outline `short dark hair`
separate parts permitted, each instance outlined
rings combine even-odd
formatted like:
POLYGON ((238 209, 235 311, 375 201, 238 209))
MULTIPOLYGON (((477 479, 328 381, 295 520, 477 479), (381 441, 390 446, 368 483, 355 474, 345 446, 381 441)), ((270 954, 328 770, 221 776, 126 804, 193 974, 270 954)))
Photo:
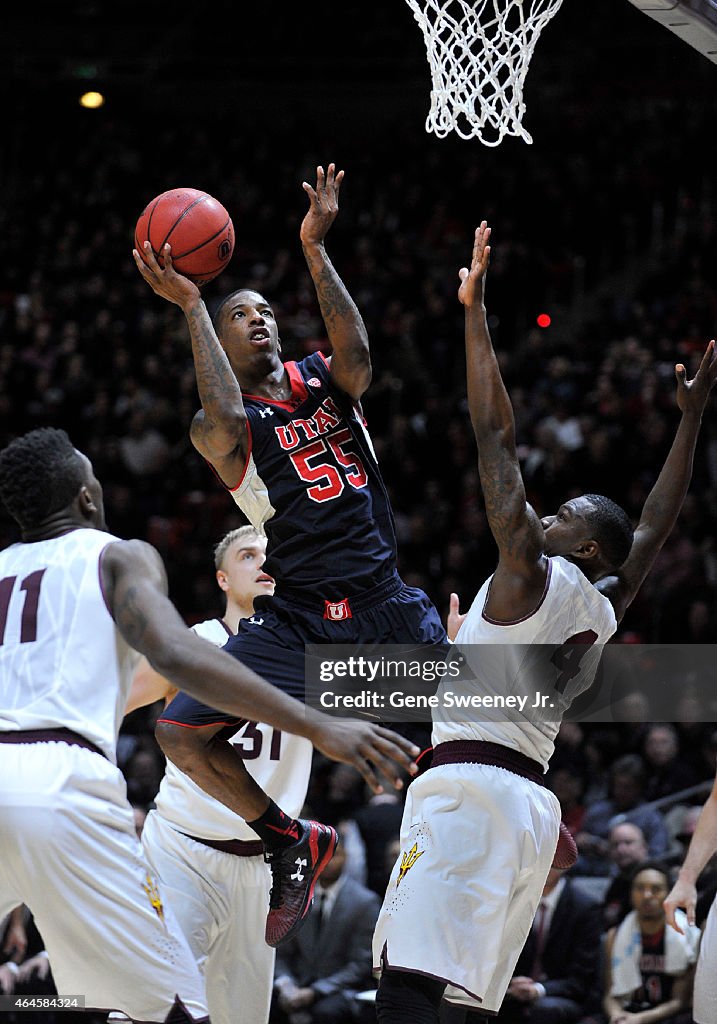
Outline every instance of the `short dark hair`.
POLYGON ((0 454, 0 498, 8 512, 23 530, 36 526, 54 513, 68 506, 86 481, 84 466, 66 431, 43 426, 13 440, 0 454))
POLYGON ((638 754, 628 753, 617 758, 612 764, 609 769, 609 777, 613 779, 616 775, 629 776, 643 784, 646 780, 647 773, 644 759, 638 754))
POLYGON ((662 874, 666 880, 667 888, 670 888, 671 882, 670 867, 661 860, 651 859, 642 862, 636 865, 631 872, 629 879, 631 888, 638 875, 645 871, 651 870, 662 874))
POLYGON ((634 529, 629 517, 622 507, 607 497, 597 494, 585 494, 585 498, 594 508, 585 514, 585 518, 592 530, 604 558, 612 569, 616 569, 624 563, 630 552, 634 536, 634 529))
POLYGON ((258 295, 262 295, 257 289, 250 286, 245 286, 236 289, 222 299, 211 317, 215 331, 219 334, 220 323, 224 310, 228 303, 232 300, 239 294, 243 292, 252 292, 258 295))
POLYGON ((212 323, 217 333, 219 333, 220 322, 224 310, 229 301, 238 293, 236 292, 244 289, 238 289, 225 296, 220 302, 211 316, 212 323))

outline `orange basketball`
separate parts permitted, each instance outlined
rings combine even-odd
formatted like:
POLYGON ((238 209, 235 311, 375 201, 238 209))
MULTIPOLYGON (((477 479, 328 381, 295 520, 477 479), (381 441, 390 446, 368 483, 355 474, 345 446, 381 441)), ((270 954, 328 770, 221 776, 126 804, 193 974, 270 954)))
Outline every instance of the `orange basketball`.
POLYGON ((191 188, 177 188, 162 193, 150 201, 138 219, 135 230, 135 248, 144 259, 144 242, 149 241, 157 261, 163 266, 162 249, 167 242, 171 245, 172 264, 175 270, 201 286, 218 276, 228 264, 233 253, 235 236, 232 221, 225 207, 206 192, 191 188))

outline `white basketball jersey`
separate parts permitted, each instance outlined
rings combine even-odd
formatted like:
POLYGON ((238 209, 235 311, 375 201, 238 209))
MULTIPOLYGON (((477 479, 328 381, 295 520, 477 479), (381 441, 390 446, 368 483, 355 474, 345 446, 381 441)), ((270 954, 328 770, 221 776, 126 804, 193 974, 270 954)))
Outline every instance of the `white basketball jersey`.
MULTIPOLYGON (((240 726, 230 740, 244 759, 247 770, 270 797, 276 801, 286 813, 294 817, 298 816, 305 802, 311 770, 313 747, 308 739, 284 732, 262 723, 247 722, 240 726)), ((235 812, 205 792, 168 760, 166 770, 155 800, 156 811, 176 829, 186 834, 214 840, 240 839, 257 841, 257 835, 235 812)), ((190 627, 199 635, 219 646, 224 646, 229 636, 220 620, 212 619, 190 627)))
POLYGON ((433 710, 433 744, 458 740, 483 740, 514 748, 547 768, 560 722, 571 702, 592 683, 603 646, 618 627, 612 605, 574 564, 561 557, 550 558, 543 597, 534 612, 515 622, 499 623, 488 618, 484 611, 492 576, 481 587, 454 641, 467 662, 459 680, 447 673, 438 691, 438 707, 433 710), (549 703, 535 708, 537 696, 546 697, 549 703))
POLYGON ((51 540, 15 544, 0 552, 0 731, 69 728, 98 746, 115 763, 116 741, 138 655, 122 638, 107 608, 100 582, 100 559, 106 547, 120 538, 99 530, 81 528, 51 540))

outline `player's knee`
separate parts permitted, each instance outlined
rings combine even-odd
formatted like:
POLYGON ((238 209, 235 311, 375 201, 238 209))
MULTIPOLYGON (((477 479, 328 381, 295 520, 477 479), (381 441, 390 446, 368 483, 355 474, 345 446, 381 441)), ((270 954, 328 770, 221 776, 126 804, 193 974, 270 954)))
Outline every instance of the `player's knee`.
POLYGON ((182 771, 194 761, 196 752, 194 730, 168 722, 159 721, 155 727, 155 737, 160 748, 166 757, 176 765, 182 771))

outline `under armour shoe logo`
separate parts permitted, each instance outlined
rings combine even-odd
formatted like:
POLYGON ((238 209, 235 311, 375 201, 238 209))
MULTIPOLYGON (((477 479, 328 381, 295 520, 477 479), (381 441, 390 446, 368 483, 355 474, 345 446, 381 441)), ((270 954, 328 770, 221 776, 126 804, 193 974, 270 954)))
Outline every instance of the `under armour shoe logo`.
POLYGON ((291 875, 291 880, 302 882, 304 878, 304 873, 301 869, 306 869, 308 865, 307 859, 301 858, 296 858, 295 863, 297 866, 297 871, 291 875))
POLYGON ((272 409, 267 408, 265 409, 260 409, 259 413, 262 419, 268 416, 273 416, 274 414, 272 409))

